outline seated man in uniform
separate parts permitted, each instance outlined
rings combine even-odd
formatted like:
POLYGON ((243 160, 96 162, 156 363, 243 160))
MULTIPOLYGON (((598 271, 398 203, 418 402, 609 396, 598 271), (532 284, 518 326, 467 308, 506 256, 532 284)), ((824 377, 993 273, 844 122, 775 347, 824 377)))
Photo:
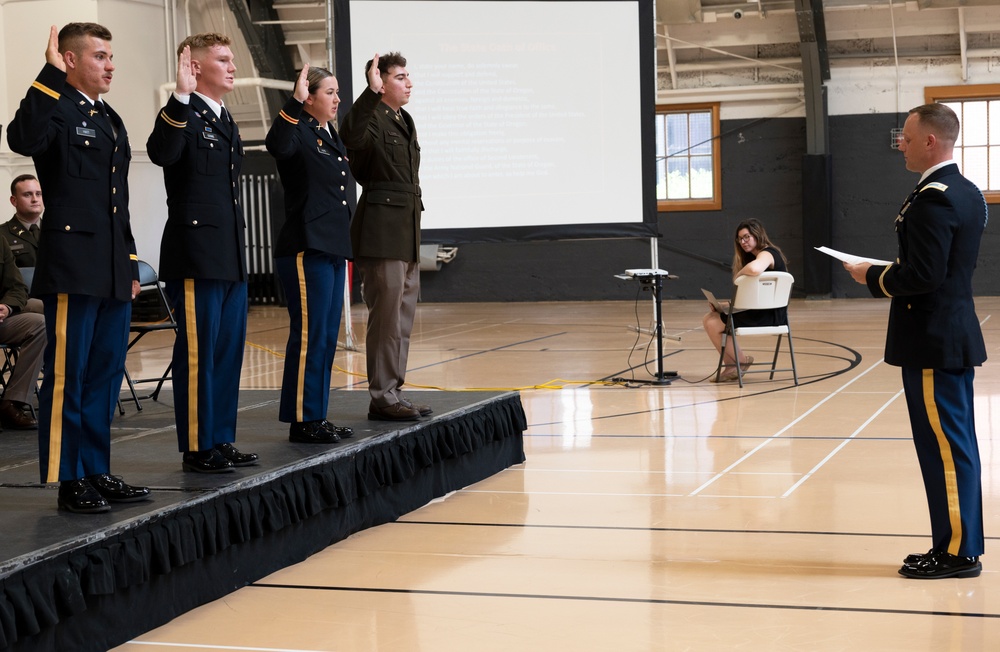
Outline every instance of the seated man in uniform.
POLYGON ((0 238, 0 343, 17 350, 16 362, 6 382, 0 406, 0 424, 4 429, 37 429, 37 421, 24 410, 35 393, 36 383, 42 366, 46 340, 44 315, 34 312, 25 312, 24 308, 28 299, 28 290, 15 263, 15 259, 5 239, 0 238))
MULTIPOLYGON (((34 268, 36 264, 40 234, 40 224, 44 206, 40 184, 34 175, 24 174, 15 178, 11 184, 11 195, 10 200, 15 210, 14 216, 6 223, 0 226, 0 238, 6 240, 14 257, 14 262, 18 268, 34 268)), ((43 314, 43 304, 38 298, 29 298, 23 310, 29 312, 43 314)), ((30 293, 30 279, 24 278, 26 284, 30 293)))
POLYGON ((41 217, 44 210, 41 187, 35 176, 28 174, 24 174, 15 178, 11 184, 11 194, 10 201, 15 211, 14 216, 0 227, 0 237, 6 240, 13 254, 16 265, 20 268, 36 266, 41 217))

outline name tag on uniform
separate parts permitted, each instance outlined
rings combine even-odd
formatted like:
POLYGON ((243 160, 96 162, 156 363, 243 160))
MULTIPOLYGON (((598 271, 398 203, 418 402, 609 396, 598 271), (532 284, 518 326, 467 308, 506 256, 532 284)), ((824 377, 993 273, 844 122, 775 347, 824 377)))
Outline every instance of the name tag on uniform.
POLYGON ((203 138, 209 141, 218 142, 218 135, 207 130, 201 133, 203 138))
POLYGON ((88 128, 80 127, 76 127, 75 131, 77 135, 87 137, 96 137, 96 130, 88 128))
POLYGON ((24 249, 25 245, 21 243, 17 243, 13 244, 10 244, 9 247, 11 251, 15 253, 24 249))

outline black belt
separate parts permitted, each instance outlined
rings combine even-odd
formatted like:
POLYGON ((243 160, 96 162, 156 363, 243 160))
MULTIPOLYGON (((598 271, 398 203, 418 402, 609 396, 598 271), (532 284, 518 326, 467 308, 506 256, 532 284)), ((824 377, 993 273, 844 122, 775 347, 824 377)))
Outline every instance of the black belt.
POLYGON ((421 196, 421 190, 419 185, 415 184, 399 182, 389 182, 383 181, 381 182, 371 182, 367 184, 361 184, 364 191, 395 191, 404 192, 421 196))

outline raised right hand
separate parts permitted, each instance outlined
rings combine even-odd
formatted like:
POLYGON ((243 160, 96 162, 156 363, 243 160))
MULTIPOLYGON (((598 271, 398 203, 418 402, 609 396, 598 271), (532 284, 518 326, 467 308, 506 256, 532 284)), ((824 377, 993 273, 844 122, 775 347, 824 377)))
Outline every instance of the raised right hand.
POLYGON ((193 69, 190 50, 190 46, 185 46, 179 56, 177 68, 177 73, 175 91, 179 94, 188 95, 195 91, 197 84, 197 78, 193 69))
POLYGON ((308 63, 304 63, 303 67, 294 85, 293 96, 297 101, 304 103, 309 94, 308 89, 308 73, 310 67, 308 63))
POLYGON ((383 90, 383 82, 378 68, 379 58, 378 52, 374 54, 372 61, 372 64, 367 74, 370 89, 376 93, 381 94, 383 90))
POLYGON ((48 43, 45 54, 46 62, 56 67, 65 73, 66 65, 63 56, 59 51, 58 36, 58 28, 53 24, 50 28, 50 33, 48 43))

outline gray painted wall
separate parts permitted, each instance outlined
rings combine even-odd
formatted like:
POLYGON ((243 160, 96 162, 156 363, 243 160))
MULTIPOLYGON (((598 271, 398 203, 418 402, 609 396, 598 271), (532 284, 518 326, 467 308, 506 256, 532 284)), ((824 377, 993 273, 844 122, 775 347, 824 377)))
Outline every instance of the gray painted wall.
MULTIPOLYGON (((664 298, 699 299, 701 286, 728 294, 733 231, 741 219, 754 216, 763 221, 772 239, 783 249, 800 288, 804 255, 826 257, 814 251, 803 252, 802 231, 801 166, 805 140, 804 118, 722 121, 723 207, 721 211, 660 213, 659 266, 679 277, 664 284, 664 298)), ((650 252, 647 240, 588 241, 462 244, 455 260, 438 271, 422 274, 422 301, 507 301, 628 300, 634 298, 637 284, 613 277, 627 268, 650 266, 650 252)), ((919 177, 905 169, 901 155, 890 147, 890 129, 901 125, 906 115, 867 114, 830 117, 830 131, 833 197, 833 241, 828 246, 860 255, 892 259, 896 253, 893 221, 901 204, 919 177)), ((974 286, 978 295, 1000 295, 1000 235, 995 228, 986 228, 974 286)), ((832 258, 833 272, 832 297, 865 297, 866 290, 853 282, 832 258)), ((998 220, 998 206, 990 206, 991 222, 998 220)))

